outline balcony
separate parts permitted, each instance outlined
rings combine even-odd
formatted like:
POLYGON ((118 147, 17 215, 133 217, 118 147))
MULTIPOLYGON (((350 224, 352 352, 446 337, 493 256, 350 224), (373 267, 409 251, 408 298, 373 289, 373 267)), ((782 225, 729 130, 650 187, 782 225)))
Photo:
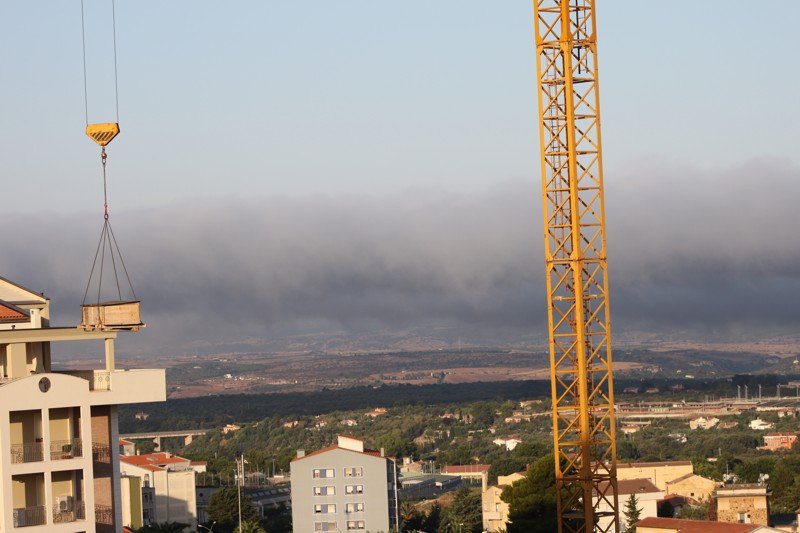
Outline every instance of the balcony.
POLYGON ((44 448, 42 442, 32 442, 34 443, 12 444, 11 447, 11 464, 17 464, 44 461, 44 448))
POLYGON ((79 438, 73 438, 75 439, 67 440, 51 441, 50 446, 50 460, 64 460, 78 457, 82 457, 82 440, 79 438))
POLYGON ((109 506, 101 505, 95 505, 95 522, 99 525, 114 525, 114 515, 113 508, 109 506))
POLYGON ((53 522, 54 524, 74 522, 80 520, 85 520, 85 503, 82 501, 76 501, 69 499, 65 499, 53 506, 53 522))
POLYGON ((44 506, 34 506, 36 507, 17 508, 13 509, 13 523, 14 527, 24 527, 44 525, 46 524, 46 510, 44 506))
POLYGON ((138 369, 136 370, 89 370, 63 371, 57 373, 77 377, 88 381, 90 390, 97 395, 92 394, 92 405, 107 405, 166 401, 166 388, 165 371, 161 369, 138 369))

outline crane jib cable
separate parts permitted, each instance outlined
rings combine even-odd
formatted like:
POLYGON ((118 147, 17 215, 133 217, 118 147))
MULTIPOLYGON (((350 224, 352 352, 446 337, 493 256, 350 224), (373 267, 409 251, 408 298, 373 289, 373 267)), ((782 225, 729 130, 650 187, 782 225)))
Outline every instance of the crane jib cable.
POLYGON ((112 15, 115 99, 116 122, 89 124, 89 106, 86 52, 86 28, 84 0, 81 0, 81 19, 84 89, 84 99, 86 126, 85 134, 101 147, 101 160, 103 184, 103 223, 85 292, 82 305, 86 306, 89 299, 94 297, 95 293, 90 296, 94 278, 97 273, 96 299, 95 303, 99 306, 103 297, 103 284, 106 270, 110 267, 110 272, 113 276, 113 285, 110 290, 115 290, 115 296, 118 302, 131 301, 123 293, 123 286, 120 282, 120 278, 123 273, 125 279, 133 301, 137 300, 135 292, 117 240, 111 225, 109 213, 107 163, 108 155, 105 148, 119 133, 119 98, 116 41, 116 24, 115 1, 111 0, 112 15))

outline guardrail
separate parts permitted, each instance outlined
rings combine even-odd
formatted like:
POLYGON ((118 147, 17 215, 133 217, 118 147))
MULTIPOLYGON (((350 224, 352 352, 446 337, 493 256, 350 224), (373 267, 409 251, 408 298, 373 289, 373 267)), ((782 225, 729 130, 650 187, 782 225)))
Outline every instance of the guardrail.
POLYGON ((51 441, 50 446, 50 460, 60 460, 71 459, 77 457, 82 457, 82 440, 79 438, 75 438, 70 440, 65 440, 51 441))
POLYGON ((36 507, 18 508, 13 509, 13 527, 23 527, 43 525, 46 524, 46 510, 44 506, 34 506, 36 507))
POLYGON ((111 463, 111 451, 109 445, 96 444, 92 444, 92 458, 94 462, 105 463, 111 463))
POLYGON ((114 525, 114 515, 113 508, 109 506, 101 505, 95 505, 95 522, 100 525, 114 525))
POLYGON ((14 464, 43 461, 44 459, 43 443, 39 442, 34 443, 12 444, 11 447, 11 463, 14 464))
POLYGON ((85 502, 81 501, 73 501, 70 506, 65 504, 59 505, 57 504, 53 506, 53 523, 67 523, 74 522, 78 520, 83 520, 86 518, 85 513, 85 502))

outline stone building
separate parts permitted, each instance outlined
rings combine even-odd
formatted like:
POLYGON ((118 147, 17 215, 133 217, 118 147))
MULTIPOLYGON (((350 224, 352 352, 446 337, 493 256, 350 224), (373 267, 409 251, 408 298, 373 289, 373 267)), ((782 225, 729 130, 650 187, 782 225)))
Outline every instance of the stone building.
POLYGON ((766 484, 726 484, 715 491, 713 496, 715 501, 716 517, 718 522, 753 524, 767 526, 769 518, 769 499, 771 492, 766 484))

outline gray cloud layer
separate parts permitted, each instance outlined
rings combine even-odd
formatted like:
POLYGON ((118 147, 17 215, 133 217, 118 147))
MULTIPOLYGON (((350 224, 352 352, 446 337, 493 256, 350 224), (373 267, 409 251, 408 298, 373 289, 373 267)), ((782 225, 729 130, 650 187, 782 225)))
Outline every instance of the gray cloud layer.
MULTIPOLYGON (((545 314, 539 183, 517 181, 502 184, 478 194, 423 190, 388 196, 337 196, 279 197, 197 202, 113 215, 113 223, 149 323, 148 334, 137 339, 137 346, 160 351, 180 351, 197 342, 222 343, 254 337, 334 330, 359 331, 445 324, 498 340, 543 331, 545 314)), ((640 160, 607 179, 610 263, 615 330, 682 330, 717 335, 745 335, 792 331, 800 319, 800 252, 796 208, 800 193, 800 168, 783 161, 761 160, 738 168, 701 171, 660 161, 640 160)), ((0 215, 0 274, 49 294, 59 323, 75 323, 100 224, 97 216, 34 216, 19 213, 0 215)))

